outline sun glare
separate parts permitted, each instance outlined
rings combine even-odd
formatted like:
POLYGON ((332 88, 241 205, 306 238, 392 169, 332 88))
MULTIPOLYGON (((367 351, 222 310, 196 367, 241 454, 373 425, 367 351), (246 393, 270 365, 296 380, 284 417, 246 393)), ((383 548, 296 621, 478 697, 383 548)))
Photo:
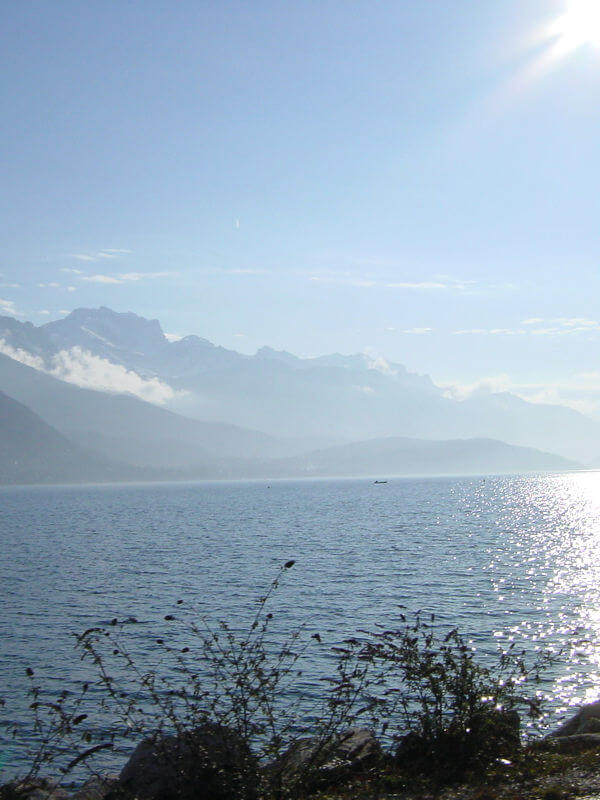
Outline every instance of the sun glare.
POLYGON ((563 14, 552 23, 548 32, 550 37, 555 39, 553 50, 557 56, 565 55, 572 52, 578 48, 588 44, 600 47, 600 0, 568 0, 563 14))

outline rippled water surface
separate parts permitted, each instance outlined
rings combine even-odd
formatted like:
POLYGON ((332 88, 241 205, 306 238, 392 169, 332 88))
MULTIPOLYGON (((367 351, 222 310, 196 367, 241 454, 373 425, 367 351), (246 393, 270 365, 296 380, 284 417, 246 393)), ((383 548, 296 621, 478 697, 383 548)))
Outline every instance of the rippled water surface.
MULTIPOLYGON (((563 648, 547 689, 551 697, 549 725, 574 705, 600 696, 600 472, 540 476, 398 479, 377 486, 368 480, 174 484, 122 486, 7 488, 0 490, 0 525, 2 613, 0 617, 0 696, 5 698, 3 725, 26 719, 25 668, 33 665, 45 686, 58 689, 84 677, 86 667, 74 650, 71 634, 112 619, 132 616, 139 620, 132 646, 140 659, 152 663, 154 638, 180 598, 208 620, 229 619, 235 627, 243 625, 254 612, 255 602, 286 559, 297 559, 274 599, 281 631, 304 623, 332 644, 359 628, 371 628, 394 617, 399 605, 436 612, 439 622, 455 625, 484 653, 513 641, 530 649, 563 648)), ((19 767, 20 747, 10 740, 0 751, 6 771, 19 767)), ((313 663, 316 678, 323 664, 313 663)))

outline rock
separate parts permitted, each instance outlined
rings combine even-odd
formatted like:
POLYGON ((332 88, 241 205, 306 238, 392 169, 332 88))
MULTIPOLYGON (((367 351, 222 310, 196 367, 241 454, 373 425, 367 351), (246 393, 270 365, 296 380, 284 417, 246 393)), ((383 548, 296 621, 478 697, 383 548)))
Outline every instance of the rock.
POLYGON ((576 753, 592 749, 600 749, 600 733, 580 733, 571 735, 556 737, 552 737, 553 744, 555 749, 562 753, 576 753))
POLYGON ((600 701, 585 705, 572 717, 564 723, 555 731, 548 735, 551 737, 565 737, 579 734, 594 733, 600 732, 600 701))
POLYGON ((15 780, 0 787, 0 800, 68 800, 71 794, 65 789, 59 786, 57 783, 44 778, 31 778, 26 780, 15 780))
POLYGON ((226 727, 215 724, 207 724, 192 731, 170 736, 159 734, 144 740, 138 745, 120 774, 117 784, 106 796, 106 800, 116 800, 120 798, 135 798, 139 800, 239 800, 250 800, 256 796, 258 768, 256 761, 241 738, 226 727))
POLYGON ((370 729, 352 728, 335 737, 330 741, 324 741, 316 737, 300 739, 293 743, 282 756, 265 769, 272 784, 287 786, 294 784, 301 784, 314 788, 343 780, 356 770, 369 765, 376 761, 382 754, 381 746, 370 729))
POLYGON ((93 776, 87 781, 72 795, 71 800, 104 800, 111 791, 117 784, 119 778, 111 776, 93 776))
POLYGON ((354 766, 363 765, 368 762, 376 760, 382 755, 381 747, 371 730, 362 728, 351 728, 344 732, 339 738, 335 746, 334 755, 339 758, 351 762, 354 766))

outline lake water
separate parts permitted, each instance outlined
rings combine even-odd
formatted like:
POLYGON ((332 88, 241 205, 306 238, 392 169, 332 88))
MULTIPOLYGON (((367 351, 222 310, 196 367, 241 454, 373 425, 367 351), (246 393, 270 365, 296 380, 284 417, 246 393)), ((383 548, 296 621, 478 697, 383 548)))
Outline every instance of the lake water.
MULTIPOLYGON (((23 768, 23 746, 30 728, 25 668, 34 666, 37 681, 54 692, 83 680, 89 667, 74 649, 72 634, 116 618, 136 617, 131 645, 139 662, 153 666, 155 638, 165 632, 164 615, 193 605, 206 620, 228 619, 237 628, 251 620, 259 597, 287 559, 297 560, 274 597, 275 634, 306 624, 308 633, 319 632, 326 648, 358 630, 397 619, 398 605, 435 612, 439 624, 456 625, 483 654, 514 641, 530 650, 562 647, 560 659, 544 689, 550 697, 549 726, 575 706, 600 696, 600 472, 529 476, 397 479, 376 486, 371 480, 344 480, 171 484, 77 487, 0 488, 0 528, 2 613, 0 617, 0 697, 4 697, 0 749, 4 777, 23 768), (6 731, 15 722, 24 724, 21 740, 11 741, 6 731)), ((316 655, 310 677, 315 687, 325 662, 316 655)))

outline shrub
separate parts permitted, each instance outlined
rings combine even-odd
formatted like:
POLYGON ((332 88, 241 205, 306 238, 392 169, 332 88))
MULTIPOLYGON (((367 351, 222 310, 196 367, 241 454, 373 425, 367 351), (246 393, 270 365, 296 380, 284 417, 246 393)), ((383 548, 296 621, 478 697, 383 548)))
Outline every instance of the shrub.
MULTIPOLYGON (((317 708, 304 709, 298 683, 302 676, 302 661, 311 646, 324 647, 318 634, 301 627, 278 641, 270 634, 273 617, 269 604, 283 574, 295 564, 288 560, 271 583, 247 629, 237 633, 225 622, 211 627, 191 609, 191 617, 178 611, 164 616, 173 633, 155 639, 154 665, 144 668, 129 651, 127 631, 135 630, 135 620, 91 628, 75 638, 82 658, 93 661, 95 675, 76 696, 63 692, 57 700, 47 700, 30 670, 32 706, 41 742, 27 778, 35 777, 43 765, 53 762, 64 775, 71 775, 100 754, 133 739, 152 735, 149 746, 162 741, 165 749, 184 753, 179 764, 194 763, 188 755, 199 741, 208 741, 215 731, 230 731, 237 752, 246 754, 236 759, 239 774, 226 791, 231 800, 255 797, 290 797, 300 795, 335 751, 335 745, 343 731, 356 724, 369 725, 393 752, 395 767, 451 779, 498 756, 510 756, 520 745, 518 711, 536 714, 540 707, 536 694, 525 689, 539 681, 541 669, 549 659, 544 656, 527 668, 523 654, 510 650, 485 665, 476 661, 474 652, 455 628, 442 634, 418 612, 411 621, 400 615, 401 627, 364 632, 334 648, 335 674, 324 681, 323 699, 317 708), (272 762, 296 751, 310 753, 291 777, 272 762), (94 709, 102 712, 102 724, 94 716, 94 709)), ((186 797, 187 767, 177 767, 177 796, 186 797)), ((203 768, 194 779, 209 773, 203 768)))
POLYGON ((448 776, 462 774, 466 769, 498 757, 511 755, 520 747, 519 712, 535 717, 540 713, 540 698, 534 687, 539 683, 543 669, 552 659, 545 653, 527 666, 524 652, 516 653, 513 648, 498 654, 486 665, 476 661, 475 652, 456 629, 441 633, 435 629, 433 615, 427 623, 418 612, 410 622, 401 614, 402 626, 396 629, 381 629, 365 634, 361 640, 349 639, 342 660, 367 664, 369 677, 363 680, 367 702, 364 708, 384 736, 396 743, 396 758, 401 767, 430 772, 444 771, 448 776))

